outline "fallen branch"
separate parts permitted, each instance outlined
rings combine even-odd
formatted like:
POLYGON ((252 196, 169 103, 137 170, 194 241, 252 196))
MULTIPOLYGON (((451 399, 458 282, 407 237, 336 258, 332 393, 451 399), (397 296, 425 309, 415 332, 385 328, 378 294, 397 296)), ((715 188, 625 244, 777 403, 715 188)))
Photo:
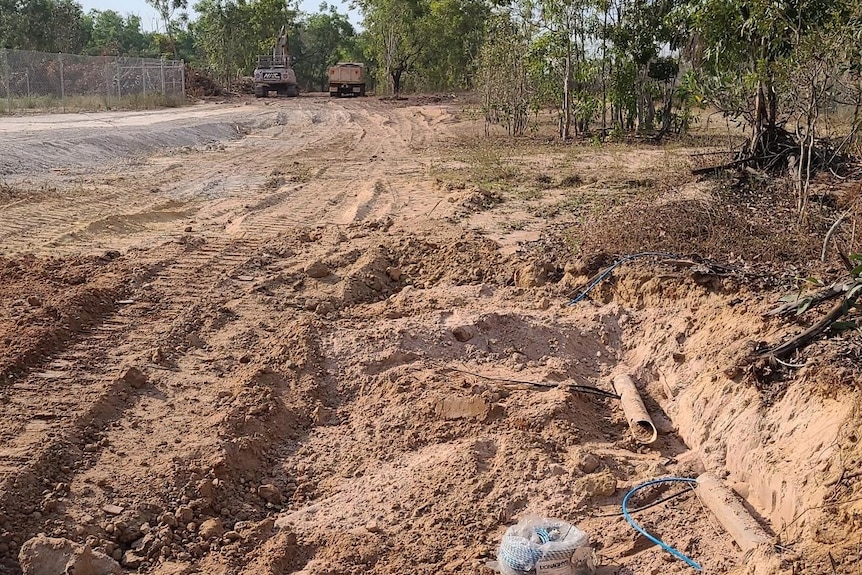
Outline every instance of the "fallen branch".
POLYGON ((796 313, 802 303, 810 300, 810 308, 820 303, 834 298, 847 292, 850 288, 856 284, 855 280, 842 283, 835 283, 814 293, 814 294, 785 303, 765 313, 766 316, 781 316, 796 313))
MULTIPOLYGON (((828 244, 830 239, 837 229, 838 227, 849 214, 849 212, 844 212, 833 224, 828 231, 824 239, 822 248, 821 257, 821 262, 825 262, 826 258, 826 253, 828 244)), ((841 254, 840 249, 838 254, 841 254)))
POLYGON ((752 157, 748 158, 744 158, 732 161, 724 164, 691 170, 691 175, 701 175, 725 170, 760 160, 766 159, 764 158, 759 158, 752 157))
POLYGON ((837 302, 823 318, 807 329, 787 342, 776 347, 760 353, 759 355, 763 357, 782 358, 803 347, 813 340, 846 313, 848 307, 848 302, 843 299, 837 302))

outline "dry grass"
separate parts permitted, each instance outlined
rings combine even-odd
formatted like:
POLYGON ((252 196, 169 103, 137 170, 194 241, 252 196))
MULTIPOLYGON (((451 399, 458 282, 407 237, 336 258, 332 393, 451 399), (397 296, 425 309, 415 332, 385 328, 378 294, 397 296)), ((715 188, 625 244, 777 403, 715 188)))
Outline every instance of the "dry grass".
POLYGON ((119 98, 114 97, 108 98, 101 95, 75 96, 69 96, 62 100, 54 96, 37 96, 0 100, 0 114, 33 113, 91 112, 113 110, 140 110, 178 107, 189 103, 183 95, 139 94, 133 94, 119 98))

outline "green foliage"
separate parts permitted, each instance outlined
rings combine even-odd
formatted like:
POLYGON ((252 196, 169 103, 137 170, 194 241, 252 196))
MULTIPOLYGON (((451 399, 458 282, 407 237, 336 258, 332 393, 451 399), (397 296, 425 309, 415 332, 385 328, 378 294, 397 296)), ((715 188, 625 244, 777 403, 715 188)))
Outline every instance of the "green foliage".
POLYGON ((0 47, 5 48, 54 52, 79 53, 87 43, 90 30, 88 21, 84 14, 80 5, 72 0, 0 0, 0 47))
POLYGON ((141 29, 141 22, 140 17, 132 15, 124 17, 112 10, 98 11, 93 10, 88 16, 91 23, 91 31, 86 51, 89 55, 115 55, 149 57, 157 57, 161 54, 156 52, 152 36, 144 34, 141 29))
POLYGON ((328 79, 328 68, 340 61, 361 61, 362 57, 355 30, 346 15, 338 13, 334 6, 328 6, 324 4, 320 13, 308 15, 299 23, 298 30, 297 52, 294 54, 295 68, 299 82, 310 90, 327 91, 328 79))
POLYGON ((229 84, 238 76, 250 74, 254 67, 258 55, 271 53, 272 46, 282 26, 286 26, 290 32, 290 53, 296 52, 297 36, 296 31, 299 13, 295 6, 280 0, 202 0, 193 6, 200 16, 191 26, 204 63, 224 83, 229 84))
POLYGON ((377 63, 378 79, 397 95, 408 82, 413 89, 434 90, 463 89, 471 86, 475 70, 474 64, 481 46, 489 8, 485 0, 356 0, 364 15, 366 53, 377 63))

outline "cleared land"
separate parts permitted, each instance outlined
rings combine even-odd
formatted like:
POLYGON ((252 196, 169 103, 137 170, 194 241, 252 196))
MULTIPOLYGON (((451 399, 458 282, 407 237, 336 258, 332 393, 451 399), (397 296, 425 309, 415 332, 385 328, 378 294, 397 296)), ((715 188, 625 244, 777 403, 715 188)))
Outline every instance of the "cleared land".
MULTIPOLYGON (((639 513, 641 523, 714 573, 858 573, 862 568, 858 340, 852 333, 808 348, 801 368, 770 378, 744 364, 755 342, 776 343, 800 328, 762 316, 783 294, 795 264, 817 258, 828 214, 786 233, 779 226, 793 208, 776 199, 763 211, 754 198, 726 196, 723 183, 690 178, 690 154, 711 142, 663 147, 485 140, 470 103, 430 98, 402 102, 304 97, 292 100, 214 104, 157 112, 18 117, 0 119, 0 338, 0 573, 20 573, 20 546, 39 533, 83 543, 119 560, 128 572, 167 574, 364 573, 487 573, 504 527, 529 512, 575 522, 592 537, 602 575, 690 572, 614 516, 627 489, 654 477, 719 473, 782 546, 747 559, 692 494, 639 513), (656 445, 636 445, 617 401, 568 390, 569 384, 609 387, 615 373, 633 374, 661 433, 656 445), (645 248, 700 254, 733 266, 721 272, 687 264, 645 262, 622 267, 586 301, 570 307, 570 296, 611 256, 645 248), (498 378, 561 384, 544 392, 502 382, 498 378)), ((859 186, 850 182, 842 195, 853 202, 859 186)), ((639 505, 669 494, 653 491, 639 505)))

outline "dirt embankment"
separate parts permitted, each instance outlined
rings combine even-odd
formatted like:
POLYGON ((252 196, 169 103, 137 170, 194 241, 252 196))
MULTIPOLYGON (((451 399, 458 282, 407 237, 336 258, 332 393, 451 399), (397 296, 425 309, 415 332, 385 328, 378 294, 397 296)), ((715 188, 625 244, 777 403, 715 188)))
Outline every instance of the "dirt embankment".
MULTIPOLYGON (((304 99, 250 106, 249 115, 275 113, 284 122, 255 128, 241 140, 148 159, 121 172, 111 166, 35 176, 14 185, 4 226, 0 329, 6 346, 0 397, 0 573, 20 573, 38 559, 27 539, 43 534, 85 546, 118 571, 162 574, 487 573, 504 528, 526 514, 552 515, 575 523, 590 535, 601 574, 690 572, 631 529, 618 513, 622 496, 635 485, 657 477, 715 472, 740 494, 779 545, 747 559, 690 493, 637 514, 641 524, 705 566, 709 573, 857 573, 859 566, 859 373, 852 360, 835 356, 841 340, 816 344, 778 379, 759 380, 745 362, 755 341, 778 342, 794 328, 761 316, 777 298, 780 282, 743 274, 709 275, 695 265, 636 263, 621 267, 581 303, 569 306, 571 296, 612 254, 574 257, 601 229, 620 230, 597 215, 643 201, 715 207, 716 196, 685 181, 684 151, 529 149, 463 147, 477 127, 453 105, 391 106, 384 102, 304 99), (648 448, 633 441, 618 401, 570 389, 585 384, 608 390, 617 373, 632 374, 660 432, 659 440, 648 448), (653 176, 649 184, 631 174, 647 169, 653 176), (551 388, 525 387, 510 380, 545 383, 551 388)), ((686 230, 633 228, 649 210, 629 209, 632 236, 708 244, 716 229, 691 215, 686 230)), ((652 503, 670 491, 653 491, 636 504, 652 503)))

